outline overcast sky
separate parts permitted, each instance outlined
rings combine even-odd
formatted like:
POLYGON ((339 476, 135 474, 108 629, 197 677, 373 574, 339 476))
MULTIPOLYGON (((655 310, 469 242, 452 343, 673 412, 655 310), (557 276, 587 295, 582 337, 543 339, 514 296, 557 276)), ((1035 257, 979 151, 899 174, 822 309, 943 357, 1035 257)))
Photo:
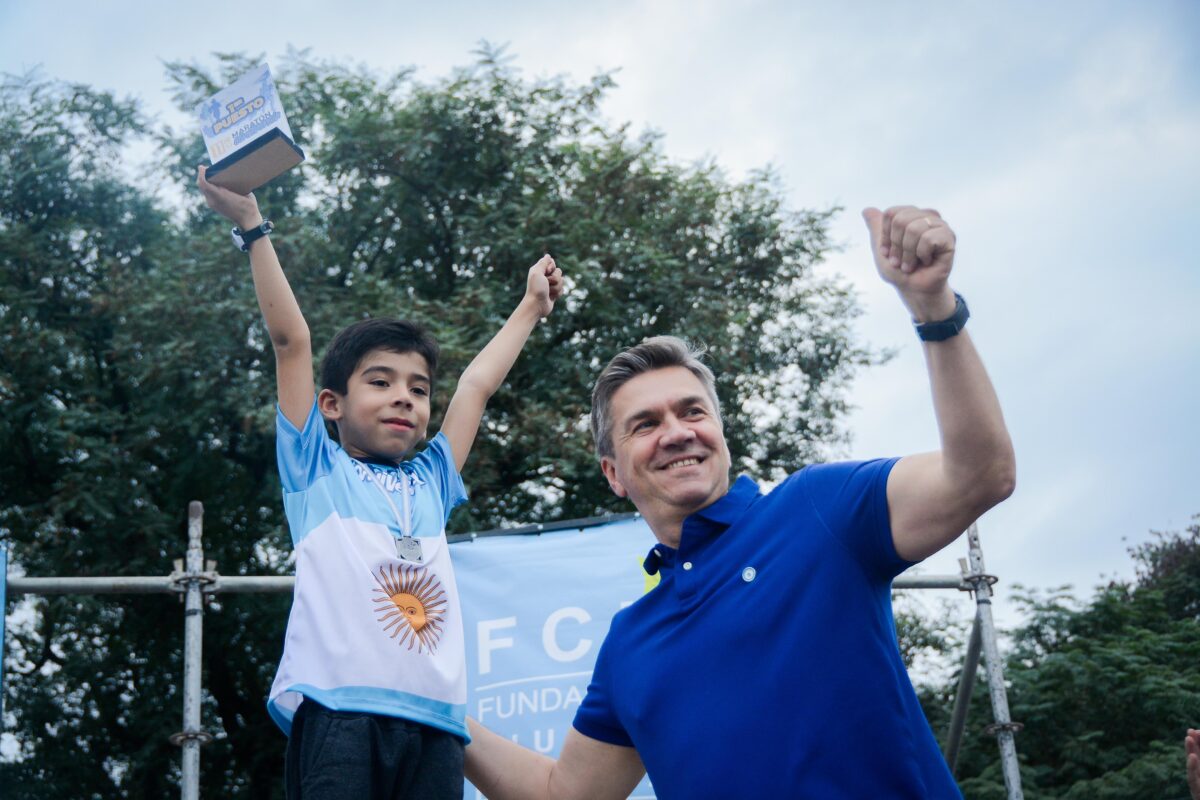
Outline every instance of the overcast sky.
MULTIPOLYGON (((899 301, 874 273, 858 211, 865 206, 910 203, 937 208, 960 235, 953 284, 971 303, 970 329, 996 384, 1017 449, 1020 481, 1015 496, 980 520, 988 568, 1001 576, 1000 593, 1014 581, 1041 588, 1071 583, 1083 594, 1105 578, 1133 573, 1126 549, 1155 530, 1182 529, 1200 509, 1200 322, 1200 280, 1194 240, 1200 237, 1200 2, 924 2, 920 3, 624 2, 266 3, 0 2, 0 71, 13 74, 41 64, 45 74, 136 96, 172 122, 162 61, 185 60, 211 66, 212 51, 261 53, 280 63, 288 45, 385 71, 412 65, 429 81, 469 62, 480 40, 506 44, 527 77, 563 74, 582 81, 599 70, 620 69, 604 114, 664 133, 663 150, 676 161, 714 158, 735 178, 767 164, 777 167, 794 208, 846 207, 832 227, 845 248, 823 266, 854 284, 866 312, 856 325, 864 342, 900 351, 893 363, 863 372, 852 387, 851 456, 901 455, 938 446, 921 353, 899 301)), ((956 571, 957 544, 925 565, 928 572, 956 571)))

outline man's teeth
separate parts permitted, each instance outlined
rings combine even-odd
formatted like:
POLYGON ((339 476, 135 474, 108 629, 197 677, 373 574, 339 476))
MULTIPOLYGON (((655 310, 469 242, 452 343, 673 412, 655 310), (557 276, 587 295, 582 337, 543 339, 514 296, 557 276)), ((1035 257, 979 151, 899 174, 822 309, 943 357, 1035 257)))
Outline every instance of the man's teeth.
POLYGON ((667 468, 670 469, 674 469, 698 464, 700 463, 698 458, 688 458, 669 464, 667 468))

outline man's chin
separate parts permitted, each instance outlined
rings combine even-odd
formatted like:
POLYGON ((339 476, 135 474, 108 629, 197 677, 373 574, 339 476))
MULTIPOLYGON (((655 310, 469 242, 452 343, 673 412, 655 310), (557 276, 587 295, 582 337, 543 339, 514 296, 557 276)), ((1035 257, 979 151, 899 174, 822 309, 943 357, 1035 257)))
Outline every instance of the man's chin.
POLYGON ((688 487, 681 487, 671 495, 672 503, 680 508, 685 509, 690 513, 697 511, 709 505, 721 495, 714 486, 710 484, 706 486, 688 487))

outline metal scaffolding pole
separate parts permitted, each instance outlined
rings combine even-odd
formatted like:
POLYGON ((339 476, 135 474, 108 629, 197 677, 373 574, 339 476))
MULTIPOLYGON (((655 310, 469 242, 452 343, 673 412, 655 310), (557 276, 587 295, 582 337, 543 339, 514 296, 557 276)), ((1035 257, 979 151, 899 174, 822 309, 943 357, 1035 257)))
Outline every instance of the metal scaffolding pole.
MULTIPOLYGON (((959 749, 975 682, 981 647, 981 627, 979 614, 976 612, 952 712, 952 717, 945 750, 945 758, 952 774, 957 777, 956 767, 959 749)), ((967 573, 966 561, 962 559, 964 575, 967 573)))
POLYGON ((1001 755, 1002 769, 1009 800, 1024 800, 1014 737, 1023 726, 1011 720, 1003 674, 1003 667, 999 654, 996 630, 991 609, 992 585, 997 578, 985 572, 977 526, 972 524, 967 532, 970 572, 963 578, 972 585, 977 607, 977 616, 992 707, 995 722, 986 728, 986 732, 996 735, 1001 755))
POLYGON ((202 542, 202 526, 203 508, 201 502, 193 501, 188 506, 188 546, 186 558, 186 570, 182 574, 177 571, 172 577, 173 584, 185 587, 185 617, 183 715, 184 729, 170 737, 171 742, 182 747, 181 800, 199 800, 199 779, 200 747, 213 738, 201 729, 201 691, 204 585, 213 581, 206 575, 202 542))

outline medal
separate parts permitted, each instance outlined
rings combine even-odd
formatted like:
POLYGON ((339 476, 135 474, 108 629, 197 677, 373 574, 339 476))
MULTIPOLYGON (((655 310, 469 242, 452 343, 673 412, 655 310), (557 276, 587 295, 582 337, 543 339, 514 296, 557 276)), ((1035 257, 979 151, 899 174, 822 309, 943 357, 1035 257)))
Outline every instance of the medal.
POLYGON ((403 561, 421 564, 423 560, 422 548, 420 540, 412 536, 403 536, 395 540, 396 550, 397 557, 403 561))
MULTIPOLYGON (((394 538, 397 559, 416 564, 423 564, 423 553, 421 541, 412 534, 412 511, 408 476, 402 469, 396 468, 401 485, 401 497, 403 508, 403 515, 396 507, 389 493, 374 470, 368 467, 367 472, 371 480, 383 495, 394 514, 402 535, 394 538)), ((414 492, 416 487, 414 482, 413 488, 414 492)))

